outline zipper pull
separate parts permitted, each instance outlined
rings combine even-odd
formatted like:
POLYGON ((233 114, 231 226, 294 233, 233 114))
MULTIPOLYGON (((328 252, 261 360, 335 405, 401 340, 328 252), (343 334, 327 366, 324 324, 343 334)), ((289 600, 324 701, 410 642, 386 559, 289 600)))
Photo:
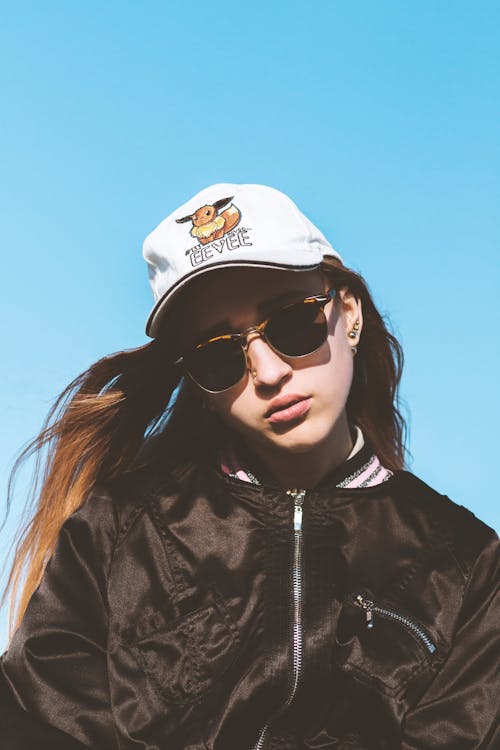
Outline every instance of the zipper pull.
POLYGON ((372 629, 374 626, 374 622, 373 611, 374 603, 371 601, 366 599, 360 595, 356 595, 356 600, 363 609, 365 610, 367 627, 368 629, 372 629))
POLYGON ((287 490, 288 495, 293 498, 294 506, 294 531, 300 531, 302 527, 302 506, 305 498, 306 490, 293 489, 291 490, 287 490))

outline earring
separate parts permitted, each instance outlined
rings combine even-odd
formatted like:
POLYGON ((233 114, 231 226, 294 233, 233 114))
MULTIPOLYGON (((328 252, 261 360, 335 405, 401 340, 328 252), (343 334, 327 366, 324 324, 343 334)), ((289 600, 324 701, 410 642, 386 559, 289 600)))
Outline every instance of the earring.
POLYGON ((252 373, 252 377, 255 378, 257 375, 257 371, 254 369, 253 368, 251 375, 252 373))
POLYGON ((359 319, 357 319, 354 325, 352 330, 347 335, 351 338, 356 338, 358 334, 360 323, 359 319))
POLYGON ((357 353, 357 346, 353 346, 351 348, 352 354, 354 357, 357 353))

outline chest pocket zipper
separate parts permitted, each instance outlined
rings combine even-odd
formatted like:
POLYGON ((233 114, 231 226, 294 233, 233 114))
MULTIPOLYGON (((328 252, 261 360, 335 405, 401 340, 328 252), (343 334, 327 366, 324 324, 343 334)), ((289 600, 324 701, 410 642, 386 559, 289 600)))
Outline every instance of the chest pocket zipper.
POLYGON ((375 614, 382 617, 399 623, 408 630, 415 635, 432 655, 435 651, 437 647, 422 627, 409 617, 389 608, 379 606, 372 601, 359 594, 353 598, 353 603, 364 610, 366 614, 367 629, 372 629, 375 624, 375 614))

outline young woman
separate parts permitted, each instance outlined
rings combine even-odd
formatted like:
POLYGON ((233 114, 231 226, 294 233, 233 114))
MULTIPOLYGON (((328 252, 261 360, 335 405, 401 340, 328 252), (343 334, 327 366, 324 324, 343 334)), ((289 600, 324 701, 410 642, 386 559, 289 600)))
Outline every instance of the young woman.
POLYGON ((498 538, 491 529, 404 469, 404 423, 396 404, 403 354, 374 305, 363 278, 347 268, 325 238, 283 193, 260 185, 217 185, 207 188, 163 221, 144 243, 155 302, 146 330, 153 340, 144 347, 110 356, 96 363, 65 390, 33 448, 48 450, 48 460, 35 514, 19 546, 10 581, 14 590, 25 573, 14 635, 1 661, 2 750, 22 750, 33 747, 165 750, 393 750, 491 750, 500 747, 498 718, 499 672, 498 538))

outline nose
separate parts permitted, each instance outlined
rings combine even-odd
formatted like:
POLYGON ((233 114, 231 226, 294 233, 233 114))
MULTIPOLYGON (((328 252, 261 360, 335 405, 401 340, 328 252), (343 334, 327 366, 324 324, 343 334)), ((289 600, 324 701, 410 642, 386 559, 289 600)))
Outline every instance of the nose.
POLYGON ((248 368, 255 373, 253 380, 254 384, 258 386, 277 386, 284 378, 289 376, 292 371, 292 366, 278 355, 267 343, 258 332, 252 332, 247 339, 247 346, 246 355, 248 368))

